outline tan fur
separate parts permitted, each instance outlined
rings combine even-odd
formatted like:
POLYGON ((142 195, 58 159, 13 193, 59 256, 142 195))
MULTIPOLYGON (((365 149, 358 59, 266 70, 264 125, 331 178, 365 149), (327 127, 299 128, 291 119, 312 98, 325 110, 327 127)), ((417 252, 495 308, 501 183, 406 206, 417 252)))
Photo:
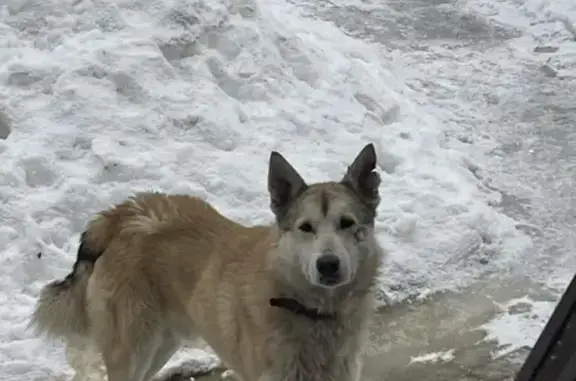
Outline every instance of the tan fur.
POLYGON ((248 227, 228 219, 203 200, 192 196, 143 193, 101 213, 90 223, 83 238, 85 260, 79 261, 67 284, 54 282, 44 287, 31 322, 38 330, 71 341, 80 337, 100 348, 107 369, 109 381, 149 381, 180 346, 181 341, 200 337, 212 347, 221 359, 245 381, 357 381, 360 376, 362 347, 370 315, 373 287, 382 252, 373 236, 371 207, 375 208, 377 194, 370 193, 380 182, 368 183, 350 168, 346 176, 357 176, 356 181, 344 178, 342 183, 323 183, 302 187, 300 194, 295 191, 299 179, 282 167, 279 176, 287 177, 293 187, 278 191, 274 182, 274 166, 271 158, 270 191, 277 224, 248 227), (360 245, 359 254, 344 256, 351 269, 350 282, 335 288, 324 288, 302 280, 309 276, 300 272, 297 260, 291 252, 312 252, 319 242, 335 252, 356 253, 355 245, 360 245), (315 321, 281 308, 270 306, 270 298, 293 297, 308 306, 339 315, 336 321, 315 321), (344 212, 358 220, 358 232, 335 231, 332 227, 344 212), (306 235, 296 228, 303 218, 326 230, 326 234, 306 235))

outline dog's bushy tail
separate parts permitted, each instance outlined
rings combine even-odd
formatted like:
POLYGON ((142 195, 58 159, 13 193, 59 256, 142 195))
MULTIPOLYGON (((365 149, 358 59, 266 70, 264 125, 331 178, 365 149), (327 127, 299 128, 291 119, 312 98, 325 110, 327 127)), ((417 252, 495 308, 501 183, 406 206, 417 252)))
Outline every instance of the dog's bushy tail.
POLYGON ((91 221, 86 231, 81 236, 80 243, 77 253, 77 257, 72 270, 64 279, 51 282, 42 288, 29 324, 38 335, 44 335, 51 338, 70 338, 75 336, 87 337, 89 326, 86 308, 86 291, 89 278, 93 271, 94 265, 100 256, 104 253, 110 242, 114 238, 116 226, 119 220, 109 213, 103 212, 91 221))
POLYGON ((174 207, 167 198, 154 193, 142 193, 137 196, 100 213, 89 223, 88 227, 81 237, 76 259, 72 271, 65 279, 52 282, 43 287, 29 324, 37 334, 42 334, 54 338, 65 338, 84 337, 88 335, 89 325, 86 307, 86 289, 95 264, 98 259, 108 248, 111 243, 118 235, 135 233, 144 234, 152 232, 161 224, 166 211, 174 207))

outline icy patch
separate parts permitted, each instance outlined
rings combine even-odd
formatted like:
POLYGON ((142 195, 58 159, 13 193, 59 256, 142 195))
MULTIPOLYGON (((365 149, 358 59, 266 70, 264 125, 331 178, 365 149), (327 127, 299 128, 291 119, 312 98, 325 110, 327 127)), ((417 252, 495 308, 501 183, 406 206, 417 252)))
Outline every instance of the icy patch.
POLYGON ((499 316, 479 328, 486 330, 487 334, 485 340, 497 340, 500 348, 492 354, 496 358, 509 354, 520 348, 525 347, 531 348, 535 343, 556 306, 556 303, 552 302, 536 301, 528 297, 510 300, 507 304, 499 306, 504 311, 499 316))
POLYGON ((410 364, 417 363, 436 363, 441 362, 445 363, 454 360, 454 350, 452 349, 447 351, 437 352, 428 353, 420 356, 411 357, 410 364))
MULTIPOLYGON (((11 120, 8 115, 1 110, 0 111, 0 139, 7 139, 10 134, 12 129, 11 124, 11 120)), ((1 150, 0 153, 2 152, 1 150)))

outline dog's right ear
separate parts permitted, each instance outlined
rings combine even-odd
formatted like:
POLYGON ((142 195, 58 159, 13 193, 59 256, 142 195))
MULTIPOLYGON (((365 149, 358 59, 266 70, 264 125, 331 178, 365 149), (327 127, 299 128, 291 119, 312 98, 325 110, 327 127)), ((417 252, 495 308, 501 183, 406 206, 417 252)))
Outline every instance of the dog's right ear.
POLYGON ((279 152, 271 151, 269 162, 268 183, 268 189, 270 196, 271 208, 277 219, 278 222, 284 217, 293 201, 307 188, 306 183, 298 173, 279 152))

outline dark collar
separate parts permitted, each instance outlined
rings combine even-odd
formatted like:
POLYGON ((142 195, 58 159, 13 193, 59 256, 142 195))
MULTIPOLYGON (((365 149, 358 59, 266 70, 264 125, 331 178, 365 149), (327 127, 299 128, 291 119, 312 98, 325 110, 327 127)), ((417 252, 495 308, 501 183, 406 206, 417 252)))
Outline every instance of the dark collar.
POLYGON ((315 309, 308 308, 298 302, 297 300, 289 298, 271 298, 269 302, 272 307, 277 307, 282 308, 291 312, 297 315, 302 315, 307 317, 312 320, 318 321, 323 320, 336 320, 336 314, 322 313, 315 309))

